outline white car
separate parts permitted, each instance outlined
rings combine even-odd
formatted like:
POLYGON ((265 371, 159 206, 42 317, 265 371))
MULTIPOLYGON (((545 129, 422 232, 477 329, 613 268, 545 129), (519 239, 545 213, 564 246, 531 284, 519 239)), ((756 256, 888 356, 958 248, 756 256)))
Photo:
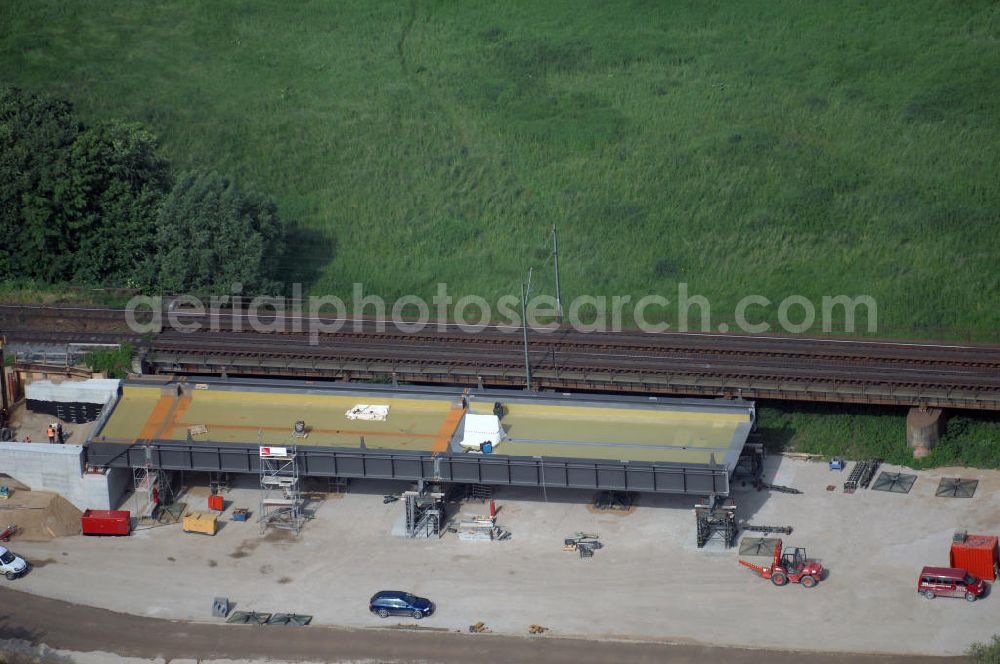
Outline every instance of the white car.
POLYGON ((0 573, 4 574, 8 580, 13 580, 26 572, 28 567, 26 561, 0 545, 0 573))

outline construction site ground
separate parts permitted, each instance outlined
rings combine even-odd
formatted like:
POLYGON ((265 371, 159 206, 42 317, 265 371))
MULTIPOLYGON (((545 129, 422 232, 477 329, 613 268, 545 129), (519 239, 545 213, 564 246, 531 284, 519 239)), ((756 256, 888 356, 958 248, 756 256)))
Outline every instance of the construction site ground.
POLYGON ((95 424, 94 422, 82 423, 73 423, 60 420, 53 415, 31 412, 21 402, 11 412, 10 426, 16 430, 17 441, 25 441, 28 437, 33 444, 48 444, 47 431, 49 424, 61 422, 64 429, 64 444, 81 445, 87 439, 95 424))
MULTIPOLYGON (((348 493, 312 502, 315 515, 296 540, 283 532, 261 535, 256 523, 229 521, 233 506, 257 510, 256 477, 247 476, 226 495, 227 511, 216 536, 182 533, 180 525, 141 527, 128 538, 61 537, 47 542, 13 541, 10 547, 33 563, 34 570, 8 587, 48 597, 141 616, 220 623, 211 616, 212 597, 228 596, 235 610, 311 614, 315 625, 386 627, 417 624, 410 618, 377 619, 367 611, 367 599, 378 589, 404 589, 433 599, 437 614, 418 623, 421 629, 463 631, 480 620, 495 634, 527 635, 529 624, 542 624, 551 631, 535 639, 570 636, 813 651, 953 655, 1000 630, 1000 596, 969 603, 959 599, 926 600, 915 593, 916 580, 922 565, 947 565, 953 531, 1000 534, 1000 472, 949 468, 922 472, 907 495, 860 489, 851 496, 841 492, 847 472, 829 471, 824 463, 773 458, 766 463, 765 481, 802 490, 802 496, 758 490, 737 484, 733 495, 743 522, 794 526, 785 543, 802 546, 829 569, 829 577, 816 588, 776 587, 737 564, 736 549, 697 550, 691 498, 642 495, 637 508, 624 515, 590 510, 591 492, 503 488, 496 492, 500 524, 513 533, 509 542, 463 541, 449 533, 439 540, 412 540, 389 535, 403 508, 402 502, 383 504, 382 496, 408 487, 394 482, 353 482, 348 493), (597 533, 605 546, 587 560, 563 551, 563 539, 578 531, 597 533), (971 500, 934 496, 940 477, 979 479, 978 491, 971 500)), ((208 492, 201 487, 182 498, 190 509, 204 510, 208 492)), ((461 513, 485 513, 486 505, 463 504, 461 513)))

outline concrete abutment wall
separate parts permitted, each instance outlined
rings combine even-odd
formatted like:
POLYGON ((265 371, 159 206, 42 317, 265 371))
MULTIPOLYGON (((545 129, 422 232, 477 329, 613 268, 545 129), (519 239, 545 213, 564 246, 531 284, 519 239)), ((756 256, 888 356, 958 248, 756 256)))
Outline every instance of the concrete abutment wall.
POLYGON ((110 468, 100 473, 85 473, 83 465, 84 447, 77 445, 59 445, 44 443, 31 443, 13 442, 0 444, 0 473, 7 475, 34 490, 49 491, 59 494, 79 509, 115 509, 130 486, 131 472, 124 468, 110 468))

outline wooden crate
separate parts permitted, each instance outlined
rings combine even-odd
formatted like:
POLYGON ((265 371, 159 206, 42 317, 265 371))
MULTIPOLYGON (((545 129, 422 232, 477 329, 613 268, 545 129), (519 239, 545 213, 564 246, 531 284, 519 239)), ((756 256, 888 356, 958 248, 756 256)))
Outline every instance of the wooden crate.
POLYGON ((182 526, 185 532, 203 533, 209 535, 214 535, 216 531, 217 519, 215 514, 204 512, 193 512, 183 517, 182 526))

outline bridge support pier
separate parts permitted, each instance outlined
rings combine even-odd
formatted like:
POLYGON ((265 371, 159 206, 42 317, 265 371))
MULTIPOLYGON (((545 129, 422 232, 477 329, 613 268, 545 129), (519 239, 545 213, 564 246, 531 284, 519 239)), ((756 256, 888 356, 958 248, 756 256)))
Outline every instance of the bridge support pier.
POLYGON ((906 422, 907 428, 907 444, 913 451, 914 458, 922 458, 927 456, 938 441, 945 428, 945 419, 942 409, 936 408, 911 408, 908 413, 906 422))

